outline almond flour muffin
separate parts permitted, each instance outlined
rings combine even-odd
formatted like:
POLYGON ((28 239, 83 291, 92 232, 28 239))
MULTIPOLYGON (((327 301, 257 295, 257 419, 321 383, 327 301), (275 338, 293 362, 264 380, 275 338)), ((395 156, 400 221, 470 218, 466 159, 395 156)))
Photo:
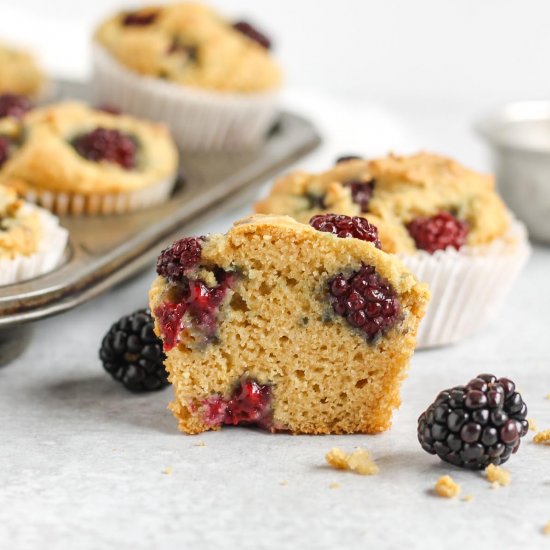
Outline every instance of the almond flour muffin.
POLYGON ((27 280, 52 270, 59 264, 66 246, 68 235, 67 231, 59 226, 57 218, 45 210, 25 202, 17 197, 15 191, 0 185, 0 285, 5 285, 27 280))
POLYGON ((158 276, 150 290, 150 305, 158 335, 163 339, 168 374, 176 395, 171 407, 183 432, 197 433, 230 424, 254 424, 267 429, 315 434, 338 433, 377 433, 390 427, 392 411, 400 403, 399 388, 415 345, 415 335, 430 295, 425 285, 419 283, 397 258, 378 249, 375 229, 347 218, 335 221, 339 227, 348 226, 350 239, 326 232, 329 220, 317 230, 285 216, 257 216, 237 222, 227 234, 179 240, 161 254, 157 267, 158 276))
POLYGON ((15 189, 26 198, 60 214, 100 214, 123 213, 158 204, 168 197, 176 178, 178 155, 175 145, 165 127, 128 116, 111 114, 76 102, 66 102, 31 111, 18 121, 7 119, 0 121, 0 182, 15 189))
POLYGON ((169 124, 178 144, 187 149, 230 149, 251 147, 262 141, 275 116, 276 94, 281 82, 280 70, 268 53, 269 40, 248 24, 242 23, 232 24, 207 7, 192 3, 177 3, 163 6, 146 7, 133 12, 118 13, 101 24, 94 36, 94 77, 99 101, 115 105, 125 111, 169 124))
POLYGON ((6 93, 26 96, 29 97, 36 97, 43 93, 47 84, 46 79, 42 71, 38 66, 33 56, 25 51, 0 43, 0 93, 6 93))
POLYGON ((296 172, 278 180, 266 199, 256 204, 256 211, 260 213, 286 214, 305 222, 315 214, 331 212, 353 216, 363 216, 378 227, 383 250, 398 254, 415 275, 430 285, 432 300, 418 337, 419 346, 432 346, 455 342, 483 327, 499 307, 528 257, 529 248, 524 227, 513 218, 496 192, 492 177, 476 173, 445 157, 425 153, 409 156, 390 156, 369 161, 355 158, 340 162, 326 172, 319 174, 296 172))

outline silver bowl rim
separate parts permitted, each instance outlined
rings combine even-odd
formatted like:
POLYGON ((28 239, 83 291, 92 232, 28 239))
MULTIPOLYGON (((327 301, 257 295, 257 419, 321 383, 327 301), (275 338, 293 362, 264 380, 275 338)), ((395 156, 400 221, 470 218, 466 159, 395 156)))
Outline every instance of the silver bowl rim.
POLYGON ((525 101, 520 101, 510 102, 492 111, 479 119, 474 126, 475 132, 491 145, 504 149, 550 156, 550 148, 531 146, 533 145, 512 144, 499 136, 498 129, 506 125, 522 122, 531 121, 548 121, 550 124, 550 101, 540 100, 529 100, 525 101))

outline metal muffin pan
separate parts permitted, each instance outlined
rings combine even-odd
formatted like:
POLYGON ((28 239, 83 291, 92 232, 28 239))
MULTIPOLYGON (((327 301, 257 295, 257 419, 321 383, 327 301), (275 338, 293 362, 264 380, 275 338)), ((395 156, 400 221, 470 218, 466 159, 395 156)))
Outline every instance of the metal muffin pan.
MULTIPOLYGON (((163 204, 153 208, 130 214, 101 217, 61 217, 61 224, 71 232, 65 261, 58 269, 35 279, 17 284, 0 287, 0 345, 7 328, 66 311, 94 297, 148 265, 158 254, 159 250, 184 232, 184 224, 206 211, 223 210, 244 202, 246 194, 251 192, 258 184, 314 149, 320 142, 320 137, 311 123, 293 113, 283 112, 276 126, 259 149, 244 153, 182 154, 180 180, 171 198, 163 204)), ((86 85, 73 82, 57 82, 58 97, 87 99, 86 85)))

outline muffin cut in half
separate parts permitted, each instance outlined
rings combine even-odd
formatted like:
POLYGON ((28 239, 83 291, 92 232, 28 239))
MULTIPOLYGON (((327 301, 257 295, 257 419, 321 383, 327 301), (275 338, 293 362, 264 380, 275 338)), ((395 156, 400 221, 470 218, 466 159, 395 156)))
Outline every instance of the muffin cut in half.
POLYGON ((379 250, 374 243, 354 238, 340 238, 318 223, 319 231, 285 216, 256 216, 237 222, 227 234, 179 240, 162 253, 157 266, 158 276, 150 290, 150 303, 157 333, 163 340, 169 379, 174 386, 175 398, 171 406, 182 431, 193 434, 227 425, 252 424, 275 431, 311 434, 346 433, 377 433, 390 427, 392 410, 400 404, 399 388, 415 345, 415 335, 429 298, 427 287, 416 280, 397 258, 379 250))

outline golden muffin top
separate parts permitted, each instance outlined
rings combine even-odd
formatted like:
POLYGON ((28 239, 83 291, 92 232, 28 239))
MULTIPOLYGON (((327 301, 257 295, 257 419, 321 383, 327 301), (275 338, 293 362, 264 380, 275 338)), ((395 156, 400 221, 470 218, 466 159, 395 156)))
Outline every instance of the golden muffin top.
POLYGON ((256 204, 256 212, 286 214, 306 223, 314 215, 328 212, 352 216, 362 216, 378 227, 383 249, 389 252, 415 253, 419 248, 433 252, 428 242, 439 229, 445 239, 445 230, 451 236, 450 240, 473 246, 487 244, 504 235, 510 226, 506 207, 496 192, 493 178, 473 171, 446 157, 423 152, 410 156, 399 156, 391 154, 386 157, 372 160, 353 159, 340 162, 326 172, 315 174, 296 171, 276 181, 267 198, 256 204))
POLYGON ((64 102, 31 111, 18 120, 4 118, 0 123, 0 141, 9 142, 6 159, 0 169, 0 183, 10 186, 23 194, 30 190, 41 190, 85 194, 129 192, 147 187, 176 176, 178 161, 177 149, 164 125, 149 122, 125 115, 112 113, 92 108, 80 102, 64 102))
POLYGON ((248 93, 274 90, 279 86, 281 79, 280 69, 270 56, 266 47, 252 37, 255 33, 244 33, 211 9, 195 3, 176 3, 162 6, 145 7, 133 12, 120 12, 102 23, 95 34, 96 41, 107 50, 125 67, 143 75, 164 79, 171 82, 215 91, 248 93))
POLYGON ((0 42, 0 93, 9 93, 34 97, 38 95, 44 88, 46 79, 43 73, 37 64, 33 56, 28 52, 14 48, 0 42))

